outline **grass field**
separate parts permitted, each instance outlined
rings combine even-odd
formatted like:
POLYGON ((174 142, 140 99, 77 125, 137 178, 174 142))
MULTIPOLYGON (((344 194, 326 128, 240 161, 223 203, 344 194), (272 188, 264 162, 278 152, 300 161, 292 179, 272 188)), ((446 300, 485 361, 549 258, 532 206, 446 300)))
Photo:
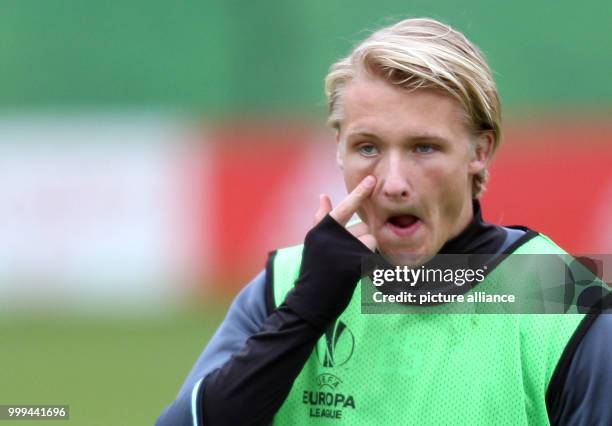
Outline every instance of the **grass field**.
MULTIPOLYGON (((54 421, 50 424, 89 425, 151 425, 167 404, 172 401, 188 372, 223 317, 226 306, 222 304, 216 307, 200 309, 196 312, 164 317, 140 318, 102 319, 49 316, 37 318, 18 316, 0 318, 0 339, 2 346, 0 353, 0 405, 17 404, 53 404, 70 405, 70 419, 66 421, 54 421)), ((40 425, 41 421, 2 421, 2 425, 40 425)))

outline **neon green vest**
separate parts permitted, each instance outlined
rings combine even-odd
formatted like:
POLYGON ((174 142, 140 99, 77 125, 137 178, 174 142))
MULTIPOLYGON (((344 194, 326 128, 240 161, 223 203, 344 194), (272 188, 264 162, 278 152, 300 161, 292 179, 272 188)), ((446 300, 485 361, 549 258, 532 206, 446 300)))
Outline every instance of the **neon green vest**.
MULTIPOLYGON (((276 425, 490 425, 549 425, 545 396, 551 377, 565 347, 584 315, 490 315, 448 314, 362 315, 360 282, 348 307, 320 339, 296 380, 287 398, 273 420, 276 425)), ((303 245, 278 250, 274 259, 273 272, 274 299, 277 306, 281 304, 298 276, 303 245)), ((546 236, 538 235, 515 250, 514 254, 566 254, 546 236)), ((502 276, 511 280, 513 271, 504 271, 504 260, 476 288, 484 291, 502 276)))

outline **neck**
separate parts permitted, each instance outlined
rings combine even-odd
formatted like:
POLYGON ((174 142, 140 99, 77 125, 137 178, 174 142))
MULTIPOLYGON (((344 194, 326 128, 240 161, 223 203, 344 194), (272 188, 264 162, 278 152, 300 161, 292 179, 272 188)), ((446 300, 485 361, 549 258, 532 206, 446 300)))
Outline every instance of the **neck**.
POLYGON ((480 208, 477 200, 472 199, 468 199, 463 205, 455 223, 454 226, 455 229, 451 237, 448 241, 453 240, 462 234, 470 225, 475 219, 475 212, 480 212, 480 208))
POLYGON ((467 210, 466 219, 462 219, 463 225, 463 230, 444 244, 438 253, 445 254, 472 253, 496 253, 503 242, 505 237, 505 233, 501 228, 483 221, 480 204, 478 200, 473 200, 471 204, 467 210))

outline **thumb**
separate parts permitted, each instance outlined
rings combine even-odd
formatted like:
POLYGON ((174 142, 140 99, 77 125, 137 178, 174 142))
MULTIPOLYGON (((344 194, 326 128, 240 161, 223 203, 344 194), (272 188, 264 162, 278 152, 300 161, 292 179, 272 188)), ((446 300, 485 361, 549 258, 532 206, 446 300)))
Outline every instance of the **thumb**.
POLYGON ((313 222, 313 226, 316 226, 328 213, 332 211, 332 206, 330 198, 325 194, 321 194, 319 197, 319 208, 315 214, 314 220, 313 222))

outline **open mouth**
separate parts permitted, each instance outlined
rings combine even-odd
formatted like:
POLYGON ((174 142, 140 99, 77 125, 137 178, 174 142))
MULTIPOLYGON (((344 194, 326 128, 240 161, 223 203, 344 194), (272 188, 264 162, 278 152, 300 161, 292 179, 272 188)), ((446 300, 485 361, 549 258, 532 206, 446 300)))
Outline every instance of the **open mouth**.
POLYGON ((413 215, 407 214, 403 214, 399 215, 394 215, 390 216, 387 220, 387 225, 396 235, 401 236, 407 236, 413 233, 419 226, 421 222, 419 218, 413 215))
POLYGON ((418 221, 418 217, 411 215, 399 215, 397 216, 391 216, 388 220, 389 223, 396 227, 404 229, 408 228, 414 224, 418 221))

